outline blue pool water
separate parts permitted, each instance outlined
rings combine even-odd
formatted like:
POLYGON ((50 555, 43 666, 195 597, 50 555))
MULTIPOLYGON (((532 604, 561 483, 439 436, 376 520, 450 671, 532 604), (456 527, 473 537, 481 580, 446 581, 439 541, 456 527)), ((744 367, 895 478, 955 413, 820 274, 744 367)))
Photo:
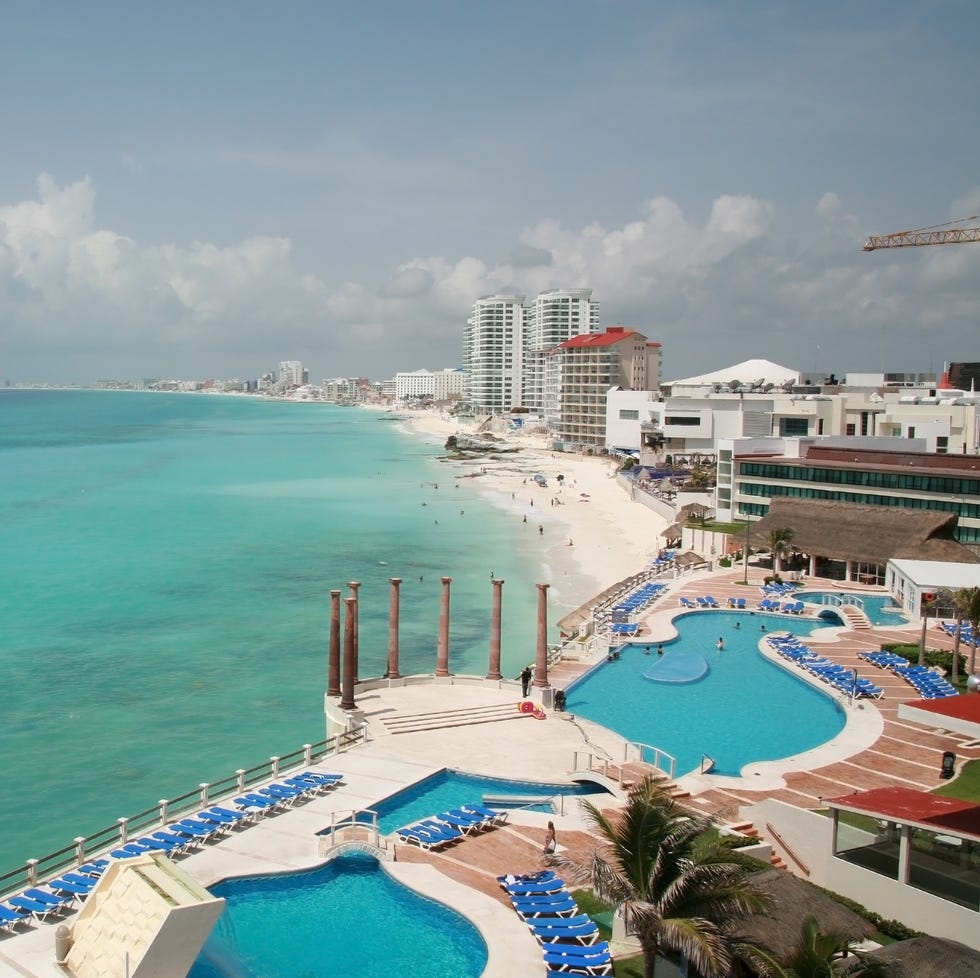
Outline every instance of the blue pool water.
MULTIPOLYGON (((482 777, 444 769, 436 774, 390 796, 373 807, 379 816, 379 829, 385 834, 443 811, 447 811, 468 803, 482 803, 485 795, 503 795, 530 799, 559 795, 582 795, 602 793, 603 789, 593 785, 538 783, 482 777)), ((533 805, 534 809, 552 811, 552 805, 533 805)))
MULTIPOLYGON (((905 624, 908 620, 900 606, 888 595, 869 595, 865 594, 853 595, 836 592, 812 592, 799 595, 799 599, 805 602, 813 604, 824 605, 828 599, 837 598, 860 598, 860 606, 868 618, 871 624, 883 626, 905 624)), ((831 610, 836 606, 831 603, 825 605, 831 610)))
POLYGON ((700 681, 683 684, 662 684, 643 678, 652 661, 642 645, 625 646, 618 660, 602 664, 567 691, 567 710, 613 729, 629 740, 664 749, 677 759, 677 776, 699 769, 703 753, 714 759, 716 774, 738 775, 744 765, 757 761, 781 759, 814 747, 834 737, 843 728, 845 717, 835 700, 760 654, 757 649, 763 624, 770 631, 786 631, 805 636, 822 625, 789 616, 726 611, 699 611, 674 618, 679 638, 663 645, 665 658, 677 650, 697 652, 707 660, 710 670, 700 681), (725 650, 715 648, 720 636, 725 650))
POLYGON ((428 978, 479 978, 489 955, 481 935, 465 918, 445 906, 421 896, 392 879, 373 858, 361 855, 344 856, 315 870, 293 874, 229 880, 210 888, 213 894, 227 899, 227 906, 188 978, 324 978, 351 975, 367 978, 424 975, 428 978))

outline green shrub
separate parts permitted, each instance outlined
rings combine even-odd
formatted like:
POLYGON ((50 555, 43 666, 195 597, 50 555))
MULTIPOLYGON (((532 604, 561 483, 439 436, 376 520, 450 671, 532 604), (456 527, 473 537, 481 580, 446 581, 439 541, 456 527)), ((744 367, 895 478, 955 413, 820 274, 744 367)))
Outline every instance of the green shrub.
POLYGON ((915 931, 898 921, 885 919, 875 912, 870 910, 859 903, 830 890, 817 886, 818 889, 841 905, 851 910, 873 925, 882 933, 896 940, 905 940, 920 936, 920 932, 915 931))
POLYGON ((730 558, 726 556, 727 557, 721 557, 718 562, 720 567, 729 568, 732 566, 732 562, 730 558))

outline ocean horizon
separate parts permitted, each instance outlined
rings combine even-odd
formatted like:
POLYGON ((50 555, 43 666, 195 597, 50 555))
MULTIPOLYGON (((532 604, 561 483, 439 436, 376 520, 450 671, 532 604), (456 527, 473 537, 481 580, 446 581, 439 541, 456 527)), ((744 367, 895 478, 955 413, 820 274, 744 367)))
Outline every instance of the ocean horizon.
POLYGON ((450 667, 455 674, 486 673, 493 576, 504 579, 502 669, 512 677, 535 655, 536 583, 549 580, 545 559, 512 515, 460 480, 439 445, 403 430, 389 414, 325 405, 197 394, 0 389, 0 623, 5 778, 0 793, 6 818, 0 845, 0 867, 12 868, 172 796, 324 737, 323 698, 326 680, 331 590, 359 579, 360 675, 381 676, 386 666, 390 577, 401 577, 400 670, 405 674, 434 671, 442 575, 452 577, 450 667))

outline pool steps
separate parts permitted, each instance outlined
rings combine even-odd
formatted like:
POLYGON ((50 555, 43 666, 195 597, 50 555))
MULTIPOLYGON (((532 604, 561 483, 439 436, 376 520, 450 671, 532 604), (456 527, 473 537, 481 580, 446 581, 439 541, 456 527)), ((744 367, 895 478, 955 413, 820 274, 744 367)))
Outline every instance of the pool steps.
POLYGON ((372 730, 372 733, 383 733, 393 735, 488 723, 494 723, 507 720, 532 719, 533 714, 519 712, 516 699, 513 704, 498 704, 485 707, 448 710, 414 714, 393 714, 375 718, 382 730, 372 730))

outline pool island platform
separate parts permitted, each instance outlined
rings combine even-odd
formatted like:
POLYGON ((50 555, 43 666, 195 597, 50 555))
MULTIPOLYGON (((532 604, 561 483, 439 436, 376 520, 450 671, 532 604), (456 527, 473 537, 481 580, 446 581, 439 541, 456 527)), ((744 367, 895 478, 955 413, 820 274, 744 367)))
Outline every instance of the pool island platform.
MULTIPOLYGON (((519 712, 520 683, 449 676, 425 683, 367 685, 357 690, 357 705, 368 725, 366 742, 320 761, 315 769, 343 773, 345 782, 328 794, 315 797, 178 858, 179 868, 205 887, 227 878, 309 868, 324 860, 319 838, 338 813, 369 809, 384 798, 444 768, 515 780, 558 782, 589 776, 613 789, 613 794, 591 798, 603 808, 616 808, 629 784, 653 769, 629 761, 626 741, 614 732, 574 715, 546 709, 543 721, 519 712), (400 730, 396 719, 446 713, 447 708, 458 715, 454 722, 400 730)), ((726 823, 738 823, 740 808, 775 798, 804 809, 823 808, 823 800, 870 788, 896 786, 929 789, 939 786, 943 751, 953 750, 962 759, 980 756, 980 746, 968 746, 968 738, 901 719, 898 704, 915 700, 915 691, 897 676, 871 669, 857 653, 877 649, 884 641, 917 641, 918 624, 894 628, 828 628, 809 641, 833 661, 871 675, 886 688, 884 699, 844 706, 850 721, 835 740, 798 757, 751 767, 740 778, 695 774, 678 777, 671 789, 683 804, 726 823)), ((542 845, 548 817, 556 822, 560 850, 584 861, 593 844, 577 801, 553 816, 533 811, 513 811, 506 825, 438 853, 384 839, 395 858, 385 866, 402 882, 466 915, 482 931, 491 953, 483 978, 497 978, 516 973, 545 974, 539 946, 508 904, 495 878, 500 874, 533 872, 543 867, 542 845)), ((724 607, 729 597, 758 597, 757 586, 744 586, 740 570, 709 574, 698 572, 678 578, 643 618, 635 643, 654 644, 672 639, 679 596, 694 598, 709 589, 724 607)), ((65 978, 54 960, 55 921, 0 939, 0 978, 65 978)), ((602 668, 606 650, 594 646, 549 667, 550 687, 563 690, 591 668, 602 668)), ((952 640, 938 629, 929 629, 929 646, 951 648, 952 640)), ((776 632, 780 615, 758 616, 776 632)), ((826 590, 833 582, 813 581, 812 588, 826 590)))

